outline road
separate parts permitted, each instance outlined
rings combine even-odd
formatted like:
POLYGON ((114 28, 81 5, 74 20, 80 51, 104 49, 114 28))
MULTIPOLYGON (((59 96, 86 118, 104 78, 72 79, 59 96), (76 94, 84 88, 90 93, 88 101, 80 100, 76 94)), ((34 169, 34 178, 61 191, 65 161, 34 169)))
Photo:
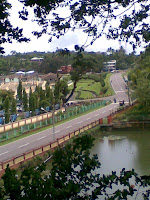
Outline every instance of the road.
POLYGON ((53 128, 48 129, 35 134, 16 141, 9 144, 4 145, 0 147, 0 162, 3 162, 7 160, 22 154, 36 148, 40 147, 53 141, 54 137, 56 140, 57 138, 72 132, 94 121, 107 116, 118 107, 119 107, 119 100, 124 100, 127 104, 128 102, 128 97, 126 93, 125 84, 123 79, 122 78, 120 73, 117 73, 112 75, 110 81, 115 93, 114 97, 116 98, 116 103, 113 103, 106 106, 102 108, 87 114, 83 116, 81 116, 77 118, 66 122, 62 124, 55 127, 55 135, 53 135, 53 128))

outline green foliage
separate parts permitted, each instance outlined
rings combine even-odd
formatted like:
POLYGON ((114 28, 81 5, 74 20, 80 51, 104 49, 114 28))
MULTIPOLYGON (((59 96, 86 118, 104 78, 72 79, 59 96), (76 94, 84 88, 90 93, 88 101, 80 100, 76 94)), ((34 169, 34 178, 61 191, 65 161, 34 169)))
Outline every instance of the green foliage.
POLYGON ((10 111, 7 111, 6 109, 5 114, 5 122, 6 124, 10 122, 10 111))
POLYGON ((27 110, 28 112, 28 101, 27 94, 24 88, 23 90, 23 97, 22 101, 23 99, 23 105, 25 113, 27 110))
POLYGON ((83 48, 79 48, 78 46, 75 46, 77 51, 74 57, 74 62, 73 60, 72 67, 73 69, 71 73, 71 79, 73 82, 73 88, 71 92, 68 96, 66 100, 64 101, 66 102, 71 98, 77 86, 78 81, 79 81, 86 72, 90 71, 94 68, 95 62, 94 64, 95 59, 93 57, 92 59, 89 57, 85 57, 87 56, 83 54, 83 48))
POLYGON ((10 101, 8 96, 7 96, 4 103, 4 107, 5 111, 9 111, 10 105, 10 101))
POLYGON ((11 108, 11 112, 12 114, 16 114, 16 99, 13 98, 12 101, 11 108))
MULTIPOLYGON (((143 41, 146 43, 148 43, 150 39, 149 31, 150 29, 149 24, 145 22, 147 18, 148 20, 150 7, 146 0, 138 1, 117 1, 119 0, 111 1, 73 1, 67 1, 63 0, 59 1, 47 1, 43 2, 34 0, 23 1, 25 7, 20 13, 20 17, 24 20, 28 19, 28 14, 26 7, 30 7, 34 8, 34 15, 35 19, 41 27, 40 31, 35 30, 34 33, 35 36, 40 37, 46 33, 50 35, 49 41, 56 37, 58 39, 70 30, 74 31, 76 29, 81 28, 84 33, 91 37, 90 42, 84 46, 92 45, 100 36, 105 35, 109 39, 117 39, 117 38, 121 41, 129 42, 133 47, 133 49, 143 41), (63 9, 64 7, 69 11, 67 15, 62 17, 62 12, 58 13, 56 8, 63 9), (51 20, 47 20, 47 16, 50 14, 54 16, 51 20), (101 19, 101 23, 97 23, 97 19, 101 19), (119 23, 115 24, 114 21, 119 20, 119 23), (48 27, 52 27, 50 31, 48 27), (135 7, 138 6, 138 9, 135 7)), ((76 44, 76 50, 79 50, 79 48, 76 44)))
MULTIPOLYGON (((74 61, 75 53, 76 52, 70 52, 70 54, 65 56, 63 56, 56 51, 57 52, 51 53, 47 53, 35 52, 23 54, 19 53, 11 54, 13 55, 4 56, 0 58, 0 74, 11 74, 9 73, 13 71, 15 72, 19 70, 21 68, 25 69, 25 71, 27 71, 31 69, 40 73, 47 73, 52 72, 56 73, 59 68, 64 65, 72 65, 74 61), (43 57, 44 59, 43 61, 39 63, 31 62, 30 59, 34 57, 43 57)), ((89 69, 90 73, 92 69, 92 72, 101 72, 103 68, 104 67, 103 62, 108 61, 114 59, 116 59, 117 63, 117 69, 123 69, 133 67, 133 64, 138 58, 139 57, 133 54, 128 55, 123 49, 124 54, 122 56, 122 51, 118 50, 113 50, 113 54, 107 55, 107 53, 100 53, 86 52, 82 52, 82 53, 86 59, 90 60, 92 68, 89 69)), ((94 79, 94 75, 90 75, 93 76, 94 79)))
POLYGON ((19 80, 19 85, 18 83, 17 91, 18 99, 21 100, 22 100, 22 82, 23 81, 19 80))
POLYGON ((138 61, 135 66, 134 69, 130 70, 129 74, 128 72, 128 77, 131 89, 134 90, 132 96, 138 100, 140 104, 143 109, 144 112, 150 112, 150 106, 149 101, 150 95, 149 97, 149 92, 150 84, 149 86, 150 76, 150 56, 149 51, 150 53, 150 47, 148 46, 145 52, 141 53, 141 54, 138 59, 138 61))
POLYGON ((138 102, 142 105, 144 110, 148 112, 150 112, 150 100, 149 102, 150 96, 150 81, 146 79, 141 78, 143 79, 138 79, 137 82, 137 84, 134 94, 137 98, 138 102))
MULTIPOLYGON (((32 7, 34 15, 32 20, 36 21, 40 27, 40 31, 36 30, 33 33, 35 36, 40 37, 44 34, 48 34, 50 36, 49 41, 50 43, 55 36, 58 39, 70 30, 75 31, 73 30, 81 28, 83 32, 87 34, 90 38, 90 42, 85 44, 80 48, 76 45, 75 47, 76 51, 82 50, 84 46, 92 45, 95 41, 103 35, 107 37, 107 39, 118 39, 121 41, 129 42, 133 47, 133 49, 142 42, 148 43, 150 39, 150 30, 149 23, 145 23, 149 16, 150 7, 146 0, 136 1, 120 1, 116 0, 112 2, 110 1, 87 1, 89 0, 81 1, 68 1, 64 0, 58 1, 47 1, 43 2, 35 0, 26 0, 22 1, 18 0, 23 4, 23 10, 19 10, 19 18, 23 20, 29 20, 28 16, 32 7), (62 18, 63 8, 68 9, 68 14, 62 18), (47 20, 47 16, 52 15, 52 19, 47 20), (56 12, 58 7, 62 12, 56 12), (114 23, 115 19, 119 21, 119 23, 114 23), (96 23, 100 19, 102 23, 96 23), (30 7, 30 10, 27 9, 30 7), (138 9, 134 8, 138 7, 138 9), (52 27, 51 29, 48 27, 52 27)), ((2 36, 1 40, 1 44, 8 42, 12 42, 13 38, 19 42, 25 41, 26 42, 30 40, 26 38, 22 35, 23 30, 18 27, 16 28, 13 27, 9 18, 9 13, 12 5, 5 0, 2 0, 0 7, 1 12, 0 16, 2 20, 1 25, 2 23, 0 32, 2 36)), ((70 55, 66 48, 65 50, 60 53, 70 55)), ((0 53, 4 53, 4 49, 2 46, 0 49, 0 53)))
POLYGON ((36 104, 35 101, 36 103, 36 98, 34 93, 32 93, 32 89, 30 87, 29 100, 29 110, 32 111, 32 115, 33 115, 36 108, 36 104))
MULTIPOLYGON (((5 0, 1 0, 0 8, 1 12, 0 11, 1 26, 0 31, 1 39, 0 43, 2 44, 3 43, 10 42, 8 43, 12 42, 13 39, 17 40, 19 42, 25 41, 26 42, 30 40, 26 38, 24 38, 22 33, 23 29, 21 29, 18 27, 14 28, 11 23, 9 16, 9 11, 11 8, 11 4, 9 3, 5 0)), ((3 47, 0 47, 0 54, 6 53, 5 52, 3 47)))
POLYGON ((99 73, 101 74, 96 74, 84 75, 82 79, 77 83, 77 86, 75 92, 77 93, 76 98, 77 99, 85 99, 89 98, 98 97, 103 95, 105 96, 109 96, 113 95, 113 91, 110 85, 110 78, 111 74, 103 73, 99 73), (103 88, 102 86, 103 83, 103 88))
POLYGON ((11 102, 12 100, 14 97, 13 98, 14 94, 14 91, 10 90, 6 91, 8 90, 0 90, 0 95, 2 103, 4 103, 4 102, 6 99, 7 96, 11 102))
POLYGON ((11 110, 12 114, 15 114, 16 112, 16 100, 13 98, 11 98, 11 100, 9 95, 7 96, 6 97, 3 104, 3 108, 5 111, 5 123, 9 123, 10 119, 10 109, 9 111, 11 105, 11 110))

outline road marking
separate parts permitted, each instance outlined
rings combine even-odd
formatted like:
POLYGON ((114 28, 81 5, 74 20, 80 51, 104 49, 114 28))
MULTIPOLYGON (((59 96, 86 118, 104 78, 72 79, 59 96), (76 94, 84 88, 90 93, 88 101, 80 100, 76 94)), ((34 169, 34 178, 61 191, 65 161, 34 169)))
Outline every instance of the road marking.
POLYGON ((123 91, 114 91, 117 93, 124 92, 126 91, 121 90, 123 91))
POLYGON ((69 126, 65 129, 71 128, 73 126, 69 126))
POLYGON ((107 112, 105 111, 101 112, 103 113, 107 112))
POLYGON ((99 114, 94 115, 97 116, 99 116, 99 114))
POLYGON ((90 117, 85 120, 87 120, 91 119, 91 117, 90 117))
POLYGON ((60 131, 55 131, 55 133, 57 133, 61 131, 59 130, 60 131))
POLYGON ((46 137, 47 136, 43 136, 43 137, 36 139, 39 140, 40 140, 46 137))
POLYGON ((1 154, 0 155, 0 156, 5 154, 8 153, 8 152, 8 151, 1 154))
POLYGON ((77 123, 75 124, 79 124, 83 122, 81 121, 77 123))
POLYGON ((28 145, 30 143, 27 143, 23 145, 18 147, 19 148, 21 148, 28 145))

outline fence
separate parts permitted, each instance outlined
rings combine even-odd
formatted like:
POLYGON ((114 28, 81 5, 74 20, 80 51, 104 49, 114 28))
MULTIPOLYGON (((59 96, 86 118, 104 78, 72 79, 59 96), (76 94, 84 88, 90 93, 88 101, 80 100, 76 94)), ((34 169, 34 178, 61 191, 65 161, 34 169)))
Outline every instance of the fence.
MULTIPOLYGON (((56 148, 57 146, 62 144, 67 141, 71 138, 80 134, 100 124, 102 125, 104 120, 105 119, 100 119, 90 123, 92 124, 87 124, 87 125, 72 132, 62 137, 58 138, 57 139, 57 140, 51 143, 49 143, 43 146, 23 154, 13 158, 4 162, 0 163, 0 171, 2 174, 6 168, 8 164, 10 167, 14 167, 27 160, 32 158, 37 155, 39 155, 46 152, 47 151, 56 148)), ((111 123, 112 120, 111 116, 108 116, 107 119, 107 123, 111 123)))
MULTIPOLYGON (((44 126, 52 125, 53 124, 52 113, 44 113, 46 114, 39 115, 31 118, 25 119, 20 121, 5 125, 1 127, 0 128, 0 142, 2 142, 12 138, 17 137, 25 133, 35 130, 44 126)), ((80 114, 95 108, 97 108, 106 104, 108 102, 106 101, 101 101, 93 104, 85 105, 78 107, 77 106, 71 109, 67 109, 69 110, 65 112, 61 112, 63 111, 62 109, 60 110, 55 111, 55 123, 56 123, 74 116, 78 114, 80 114)))

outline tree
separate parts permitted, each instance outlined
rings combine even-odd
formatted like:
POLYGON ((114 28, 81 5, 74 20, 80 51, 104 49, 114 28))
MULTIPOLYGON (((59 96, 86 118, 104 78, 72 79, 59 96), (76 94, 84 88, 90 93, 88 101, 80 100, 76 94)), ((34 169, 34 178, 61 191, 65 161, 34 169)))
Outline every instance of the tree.
POLYGON ((28 111, 28 101, 27 94, 25 90, 25 87, 23 90, 23 99, 22 97, 23 103, 24 111, 28 111))
POLYGON ((51 169, 49 169, 49 173, 44 177, 43 173, 46 169, 45 164, 39 165, 39 167, 35 169, 33 166, 28 167, 23 170, 19 176, 15 170, 11 170, 8 166, 2 178, 4 182, 0 189, 1 200, 8 198, 12 200, 16 200, 35 199, 39 200, 43 199, 50 200, 56 200, 60 199, 64 200, 71 199, 87 199, 91 200, 100 198, 102 197, 108 199, 127 199, 131 197, 137 200, 138 194, 142 195, 140 199, 148 199, 150 192, 148 185, 150 185, 149 176, 144 176, 140 177, 133 170, 129 171, 125 171, 123 168, 118 176, 115 171, 108 175, 102 174, 98 174, 97 170, 100 166, 97 155, 90 155, 90 149, 93 144, 93 138, 88 135, 83 135, 82 137, 78 137, 74 139, 71 143, 66 144, 63 148, 59 147, 54 151, 51 169))
MULTIPOLYGON (((141 44, 141 41, 148 43, 150 39, 150 26, 148 20, 150 10, 150 6, 148 0, 132 0, 124 1, 116 0, 112 1, 108 0, 104 1, 91 1, 87 0, 83 1, 53 0, 44 1, 30 0, 18 0, 24 4, 23 10, 19 11, 19 17, 23 20, 28 20, 29 12, 28 7, 33 8, 35 18, 34 19, 41 27, 40 31, 34 31, 34 35, 39 37, 47 33, 50 37, 49 41, 52 41, 53 37, 59 38, 65 34, 69 30, 73 31, 80 28, 85 33, 91 38, 90 42, 83 46, 91 45, 99 38, 104 35, 109 39, 118 39, 121 41, 123 40, 133 45, 133 48, 141 44), (65 17, 63 12, 58 12, 57 8, 67 10, 65 17), (50 19, 49 16, 53 16, 50 19), (119 23, 114 23, 117 21, 119 23)), ((28 41, 28 39, 23 37, 22 33, 22 29, 17 28, 13 28, 9 19, 9 9, 11 9, 11 5, 5 0, 3 0, 0 6, 2 23, 1 24, 2 28, 0 29, 2 34, 1 43, 10 42, 14 39, 18 40, 19 42, 24 41, 28 41)), ((1 51, 3 54, 3 49, 1 46, 1 51)))
POLYGON ((141 105, 142 105, 144 112, 145 110, 148 114, 150 111, 150 81, 148 79, 142 78, 140 79, 138 79, 137 82, 136 88, 134 92, 134 96, 135 95, 137 99, 140 104, 141 105))
POLYGON ((36 108, 35 100, 35 96, 33 92, 32 94, 32 90, 30 87, 29 98, 29 110, 32 111, 32 115, 33 115, 36 108))
POLYGON ((10 101, 12 100, 14 95, 14 91, 10 90, 6 91, 8 90, 0 90, 0 97, 2 98, 2 102, 4 102, 7 96, 9 97, 10 101))
POLYGON ((19 80, 19 85, 18 83, 17 91, 18 99, 21 100, 22 100, 22 82, 23 81, 19 80))
POLYGON ((11 108, 11 112, 12 114, 16 114, 16 99, 13 98, 12 101, 11 108))
POLYGON ((84 50, 78 46, 76 44, 75 48, 77 52, 76 53, 74 57, 74 60, 72 66, 73 69, 71 73, 71 79, 73 82, 73 88, 69 95, 68 96, 65 100, 65 103, 71 98, 76 88, 77 83, 82 77, 86 72, 91 71, 95 65, 95 59, 91 59, 91 57, 86 57, 83 53, 84 50))
POLYGON ((150 91, 150 83, 149 85, 150 79, 150 46, 148 46, 145 52, 141 53, 141 55, 139 55, 137 60, 135 61, 135 65, 133 69, 128 73, 128 78, 130 82, 130 87, 131 85, 132 90, 134 90, 133 94, 134 96, 138 101, 140 105, 140 107, 144 112, 149 113, 150 111, 150 105, 149 101, 150 97, 149 93, 150 91))
POLYGON ((4 102, 5 116, 5 123, 9 123, 10 119, 10 110, 9 112, 10 104, 10 100, 8 96, 7 96, 4 102))
POLYGON ((67 95, 69 94, 69 90, 67 82, 63 80, 61 80, 60 83, 60 96, 63 104, 63 106, 66 101, 67 95))
MULTIPOLYGON (((83 46, 91 45, 99 38, 104 35, 109 39, 118 39, 121 41, 123 40, 133 45, 133 48, 141 44, 141 41, 148 43, 150 39, 150 27, 148 21, 149 14, 150 10, 150 6, 147 0, 135 0, 121 1, 117 0, 111 1, 88 1, 90 0, 81 1, 55 0, 53 1, 49 0, 44 2, 35 0, 18 0, 24 4, 23 10, 19 11, 19 17, 23 20, 28 20, 29 12, 28 7, 33 8, 35 17, 34 19, 41 27, 40 31, 34 31, 34 35, 39 37, 47 33, 50 37, 49 41, 51 42, 53 37, 59 38, 65 34, 69 30, 73 31, 80 28, 85 33, 91 38, 90 42, 83 46), (64 12, 58 12, 56 8, 67 10, 66 15, 63 15, 64 12), (49 17, 51 13, 52 18, 49 17)), ((22 29, 17 28, 13 28, 9 19, 9 11, 12 5, 5 0, 2 0, 2 3, 0 4, 1 16, 1 32, 2 36, 1 40, 1 44, 12 41, 13 38, 20 42, 23 41, 28 41, 30 40, 22 36, 22 29)), ((1 53, 5 53, 2 47, 1 48, 1 53)))
MULTIPOLYGON (((11 43, 13 39, 17 40, 19 42, 25 41, 26 42, 30 40, 24 37, 23 36, 22 31, 23 33, 23 29, 21 29, 18 27, 14 28, 11 23, 9 16, 9 9, 11 9, 11 4, 6 0, 1 0, 0 7, 0 20, 1 18, 0 27, 0 34, 1 36, 0 41, 0 45, 7 42, 11 43)), ((4 53, 4 48, 0 46, 0 54, 4 53)))
MULTIPOLYGON (((45 90, 42 89, 42 87, 40 87, 40 91, 39 91, 39 106, 40 108, 43 107, 43 102, 44 102, 44 105, 45 105, 45 101, 46 101, 45 90)), ((44 107, 45 107, 45 106, 44 107)))
POLYGON ((45 95, 47 99, 50 99, 50 93, 51 93, 49 84, 48 81, 45 85, 45 95))

